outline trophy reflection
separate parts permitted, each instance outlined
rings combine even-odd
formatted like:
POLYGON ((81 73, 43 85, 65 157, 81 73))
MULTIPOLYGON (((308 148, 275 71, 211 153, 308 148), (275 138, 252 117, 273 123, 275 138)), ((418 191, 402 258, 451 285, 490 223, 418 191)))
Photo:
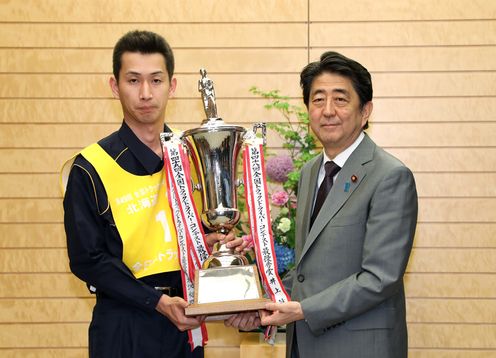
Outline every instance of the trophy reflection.
MULTIPOLYGON (((206 69, 200 69, 201 78, 198 82, 198 88, 201 93, 206 117, 200 127, 185 131, 181 139, 186 143, 197 173, 199 181, 195 188, 201 190, 203 208, 200 215, 203 223, 210 231, 226 234, 234 228, 241 218, 237 205, 237 161, 245 139, 255 135, 258 128, 265 129, 264 125, 256 124, 250 132, 240 126, 226 124, 218 115, 213 82, 207 76, 206 69)), ((186 314, 191 315, 206 314, 208 315, 262 309, 268 300, 263 298, 256 265, 249 265, 245 256, 230 249, 224 244, 216 243, 212 253, 197 272, 195 279, 195 303, 186 308, 186 314)))

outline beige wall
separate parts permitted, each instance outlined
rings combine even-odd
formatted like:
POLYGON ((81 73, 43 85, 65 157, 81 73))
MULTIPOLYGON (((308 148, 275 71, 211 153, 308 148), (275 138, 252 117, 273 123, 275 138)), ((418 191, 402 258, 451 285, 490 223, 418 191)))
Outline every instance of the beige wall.
MULTIPOLYGON (((406 277, 411 358, 494 357, 496 353, 496 4, 493 0, 338 0, 249 0, 101 1, 14 0, 0 3, 0 357, 82 357, 86 356, 87 332, 93 301, 82 283, 69 273, 62 222, 63 216, 57 173, 64 159, 82 147, 117 129, 121 120, 119 103, 112 99, 107 83, 111 70, 111 46, 126 31, 137 28, 158 31, 168 39, 176 52, 179 89, 169 108, 167 121, 179 128, 197 126, 203 116, 197 85, 199 67, 206 67, 216 86, 219 114, 228 122, 248 125, 253 122, 282 120, 275 114, 264 111, 262 102, 247 91, 253 84, 264 89, 279 89, 299 103, 298 73, 303 66, 330 48, 361 61, 373 73, 375 104, 370 135, 383 147, 403 160, 415 172, 420 198, 419 223, 415 246, 406 277)), ((213 325, 209 355, 239 357, 240 336, 213 325)), ((270 146, 276 150, 280 142, 272 139, 270 146)))

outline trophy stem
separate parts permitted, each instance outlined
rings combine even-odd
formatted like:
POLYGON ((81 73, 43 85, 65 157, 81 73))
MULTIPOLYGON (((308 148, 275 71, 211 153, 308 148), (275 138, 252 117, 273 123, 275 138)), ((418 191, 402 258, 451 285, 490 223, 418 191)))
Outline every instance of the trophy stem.
POLYGON ((205 261, 202 266, 203 270, 204 269, 219 267, 241 266, 249 264, 248 260, 245 256, 240 253, 235 252, 233 249, 227 248, 226 244, 221 244, 218 242, 214 244, 214 245, 212 254, 205 261))

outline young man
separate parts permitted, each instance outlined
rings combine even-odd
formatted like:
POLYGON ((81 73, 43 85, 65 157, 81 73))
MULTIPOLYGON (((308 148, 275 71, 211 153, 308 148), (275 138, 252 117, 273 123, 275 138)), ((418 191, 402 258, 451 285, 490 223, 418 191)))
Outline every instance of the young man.
POLYGON ((280 325, 288 323, 287 357, 321 357, 394 358, 407 357, 407 332, 405 316, 405 298, 403 277, 411 250, 417 219, 417 195, 413 174, 403 164, 376 145, 364 132, 372 110, 372 85, 370 73, 360 64, 336 52, 325 52, 319 60, 304 67, 300 77, 304 102, 308 109, 311 128, 323 145, 323 152, 302 169, 298 192, 296 252, 296 266, 286 282, 291 295, 291 302, 281 304, 271 303, 266 308, 269 312, 262 317, 262 325, 280 325))
MULTIPOLYGON (((177 83, 174 77, 174 59, 172 50, 164 38, 154 33, 145 31, 132 31, 123 36, 114 47, 113 60, 113 77, 109 80, 113 95, 121 102, 124 119, 120 129, 85 149, 65 166, 70 169, 64 198, 65 226, 70 267, 73 273, 87 284, 97 298, 89 331, 89 357, 121 357, 125 358, 160 357, 203 357, 203 348, 199 347, 191 352, 186 330, 198 327, 203 319, 184 316, 184 309, 188 304, 183 298, 176 237, 164 183, 164 165, 159 133, 171 130, 164 124, 166 107, 169 99, 174 93, 177 83)), ((245 244, 231 234, 226 236, 214 233, 206 235, 209 246, 220 240, 228 241, 227 245, 242 251, 245 244)), ((247 319, 241 316, 230 319, 233 326, 246 325, 247 319)))

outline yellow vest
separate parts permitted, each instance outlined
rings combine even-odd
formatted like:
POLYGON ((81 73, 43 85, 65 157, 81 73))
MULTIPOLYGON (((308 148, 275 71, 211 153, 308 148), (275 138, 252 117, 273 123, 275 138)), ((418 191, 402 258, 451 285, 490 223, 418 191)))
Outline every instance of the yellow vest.
POLYGON ((136 278, 139 278, 159 273, 180 270, 176 233, 167 195, 164 171, 149 175, 138 176, 130 173, 121 168, 112 157, 108 155, 102 147, 96 143, 84 149, 81 153, 94 167, 101 179, 105 188, 114 220, 123 244, 123 261, 132 272, 136 278))

